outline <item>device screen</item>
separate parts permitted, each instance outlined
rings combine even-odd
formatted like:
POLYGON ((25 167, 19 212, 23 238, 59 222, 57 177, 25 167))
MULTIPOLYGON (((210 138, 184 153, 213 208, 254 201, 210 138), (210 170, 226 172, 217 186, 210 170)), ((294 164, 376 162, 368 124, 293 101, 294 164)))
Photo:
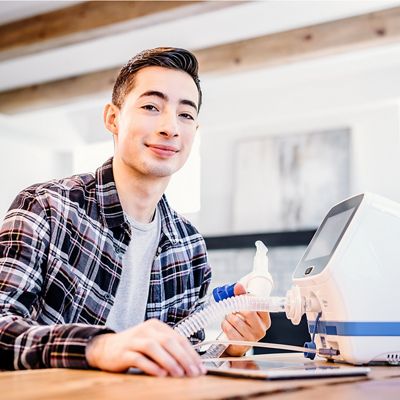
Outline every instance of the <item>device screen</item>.
POLYGON ((330 210, 315 234, 295 270, 293 276, 294 279, 303 278, 317 275, 325 269, 334 253, 358 209, 364 197, 364 193, 343 201, 330 210))
POLYGON ((323 257, 329 256, 334 248, 337 241, 344 229, 353 212, 355 207, 345 211, 332 216, 327 218, 318 235, 315 241, 309 251, 305 259, 305 261, 323 257))
POLYGON ((261 359, 259 360, 249 360, 225 362, 218 363, 205 361, 204 365, 207 367, 208 372, 212 374, 236 376, 242 377, 275 380, 273 379, 316 378, 323 378, 339 376, 366 375, 371 369, 363 367, 354 367, 339 365, 335 365, 317 362, 289 362, 291 361, 273 362, 261 359))

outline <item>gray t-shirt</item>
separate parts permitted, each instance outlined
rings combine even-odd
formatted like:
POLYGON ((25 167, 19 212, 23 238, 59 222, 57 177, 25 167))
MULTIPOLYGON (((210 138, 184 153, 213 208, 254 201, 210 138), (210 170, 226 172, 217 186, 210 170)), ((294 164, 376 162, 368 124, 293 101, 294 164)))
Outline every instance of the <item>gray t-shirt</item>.
POLYGON ((123 257, 123 268, 121 278, 116 295, 113 306, 107 318, 106 325, 110 328, 118 332, 138 324, 144 321, 147 303, 151 269, 158 245, 161 228, 161 222, 159 210, 157 208, 155 214, 153 221, 149 223, 139 223, 125 215, 131 226, 132 235, 131 240, 126 252, 123 257))

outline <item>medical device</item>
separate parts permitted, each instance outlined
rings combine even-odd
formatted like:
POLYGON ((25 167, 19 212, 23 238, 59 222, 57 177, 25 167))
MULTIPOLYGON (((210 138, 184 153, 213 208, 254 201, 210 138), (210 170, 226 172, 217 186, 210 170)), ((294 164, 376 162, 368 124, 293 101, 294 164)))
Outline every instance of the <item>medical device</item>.
POLYGON ((361 194, 344 201, 333 207, 324 219, 306 250, 293 275, 293 288, 288 297, 296 297, 300 296, 302 300, 288 312, 288 316, 297 324, 300 320, 305 301, 312 303, 306 312, 311 335, 315 332, 316 348, 337 350, 335 356, 333 351, 329 358, 345 361, 354 364, 363 364, 373 362, 386 362, 400 365, 400 205, 394 202, 374 194, 361 194))
MULTIPOLYGON (((400 204, 373 194, 360 194, 338 204, 329 211, 307 248, 293 275, 293 285, 285 297, 270 297, 273 282, 269 273, 265 247, 258 243, 253 272, 241 280, 249 293, 218 300, 184 320, 176 326, 177 330, 188 337, 217 319, 222 319, 226 314, 236 311, 253 311, 286 312, 287 317, 296 325, 300 322, 302 315, 306 312, 312 341, 304 345, 310 349, 304 354, 311 359, 317 354, 327 358, 355 364, 365 364, 373 362, 384 362, 400 366, 400 292, 398 287, 400 280, 400 204)), ((211 351, 210 357, 217 357, 218 353, 211 351)))

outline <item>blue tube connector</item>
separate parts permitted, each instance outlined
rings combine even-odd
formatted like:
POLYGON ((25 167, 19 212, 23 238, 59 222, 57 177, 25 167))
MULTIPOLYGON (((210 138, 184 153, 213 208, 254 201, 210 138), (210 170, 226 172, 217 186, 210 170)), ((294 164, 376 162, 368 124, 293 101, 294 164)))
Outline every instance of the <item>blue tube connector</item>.
POLYGON ((215 302, 218 302, 234 296, 234 288, 236 284, 237 283, 235 283, 230 285, 228 284, 222 286, 214 288, 212 292, 215 302))

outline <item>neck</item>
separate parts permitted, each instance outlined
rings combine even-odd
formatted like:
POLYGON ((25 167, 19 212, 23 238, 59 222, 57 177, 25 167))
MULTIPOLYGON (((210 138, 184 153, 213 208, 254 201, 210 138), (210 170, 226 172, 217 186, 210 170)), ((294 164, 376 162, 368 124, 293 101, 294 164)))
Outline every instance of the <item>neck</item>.
POLYGON ((151 177, 142 175, 124 163, 122 160, 115 156, 113 160, 113 172, 118 195, 123 209, 125 213, 138 222, 143 223, 149 223, 153 218, 156 207, 164 192, 169 182, 169 177, 151 177))

